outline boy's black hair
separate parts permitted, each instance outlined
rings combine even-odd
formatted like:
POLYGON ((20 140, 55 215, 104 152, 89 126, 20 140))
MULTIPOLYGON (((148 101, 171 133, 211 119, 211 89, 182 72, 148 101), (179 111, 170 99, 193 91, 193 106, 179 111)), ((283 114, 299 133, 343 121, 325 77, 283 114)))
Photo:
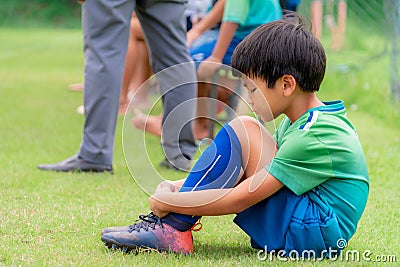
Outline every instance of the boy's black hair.
POLYGON ((278 78, 286 74, 292 75, 296 80, 302 90, 306 92, 318 91, 321 83, 324 77, 326 66, 326 56, 323 48, 321 44, 305 26, 299 17, 291 18, 271 22, 257 28, 240 43, 236 48, 232 57, 232 67, 237 70, 248 76, 261 78, 265 80, 269 88, 273 88, 278 78))

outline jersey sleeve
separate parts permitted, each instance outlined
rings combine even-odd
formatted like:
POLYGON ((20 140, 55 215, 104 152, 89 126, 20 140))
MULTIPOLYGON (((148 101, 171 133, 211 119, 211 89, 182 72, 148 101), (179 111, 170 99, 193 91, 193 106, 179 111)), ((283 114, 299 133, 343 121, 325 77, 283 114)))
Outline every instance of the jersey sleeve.
POLYGON ((226 22, 230 22, 237 23, 240 25, 244 24, 246 20, 249 13, 250 7, 250 5, 249 0, 226 0, 224 10, 223 17, 222 21, 226 22))
POLYGON ((328 148, 310 131, 298 130, 294 130, 285 137, 276 155, 272 161, 265 167, 267 171, 295 193, 298 195, 302 194, 314 188, 327 180, 333 176, 332 163, 328 148))

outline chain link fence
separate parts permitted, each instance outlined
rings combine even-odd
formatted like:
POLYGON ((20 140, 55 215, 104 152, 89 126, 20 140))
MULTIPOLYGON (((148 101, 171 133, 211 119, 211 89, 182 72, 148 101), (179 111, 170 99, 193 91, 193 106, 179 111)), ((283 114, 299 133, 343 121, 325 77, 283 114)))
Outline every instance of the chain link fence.
POLYGON ((321 41, 329 54, 328 71, 339 71, 343 72, 360 71, 369 66, 378 59, 387 58, 389 63, 387 69, 390 73, 389 84, 392 97, 397 103, 400 102, 400 74, 399 70, 400 22, 400 0, 321 0, 317 1, 311 0, 302 0, 297 12, 302 16, 310 19, 314 32, 321 41))
POLYGON ((391 28, 391 35, 389 39, 391 40, 391 84, 391 91, 394 98, 398 103, 400 100, 400 72, 398 67, 400 60, 399 56, 400 36, 400 0, 394 0, 390 1, 385 1, 385 10, 387 21, 387 26, 391 25, 390 30, 391 28))

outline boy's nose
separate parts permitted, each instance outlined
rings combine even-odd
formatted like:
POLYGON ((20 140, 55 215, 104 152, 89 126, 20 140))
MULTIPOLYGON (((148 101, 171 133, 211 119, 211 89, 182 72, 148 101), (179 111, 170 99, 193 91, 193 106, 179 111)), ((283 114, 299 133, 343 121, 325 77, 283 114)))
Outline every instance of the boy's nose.
POLYGON ((248 97, 247 101, 250 106, 253 106, 254 103, 252 98, 250 97, 248 97))

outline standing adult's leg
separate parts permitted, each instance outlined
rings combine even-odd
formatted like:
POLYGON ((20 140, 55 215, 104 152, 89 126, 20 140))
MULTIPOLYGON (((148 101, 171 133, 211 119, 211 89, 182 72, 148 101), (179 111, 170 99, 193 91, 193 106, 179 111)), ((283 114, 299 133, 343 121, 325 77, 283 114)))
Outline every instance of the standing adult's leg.
POLYGON ((133 2, 129 0, 86 0, 82 7, 82 21, 85 61, 85 84, 84 96, 85 118, 82 141, 79 152, 75 155, 58 163, 37 165, 40 170, 61 171, 79 171, 112 172, 112 166, 114 137, 123 70, 129 30, 129 22, 133 9, 133 2))
POLYGON ((130 24, 130 34, 127 52, 126 54, 125 67, 121 91, 119 113, 123 115, 126 111, 131 100, 131 95, 133 92, 134 96, 133 103, 135 108, 145 108, 150 106, 148 97, 149 93, 149 89, 144 89, 138 90, 141 86, 151 75, 151 70, 149 62, 149 57, 147 47, 143 36, 143 32, 135 12, 134 12, 130 24))
POLYGON ((83 6, 83 11, 82 16, 85 60, 85 85, 84 96, 85 120, 82 143, 78 156, 86 161, 103 164, 112 164, 115 127, 118 113, 119 100, 125 56, 127 47, 129 32, 129 25, 134 5, 133 1, 127 0, 86 0, 83 6))
POLYGON ((151 57, 151 63, 153 71, 157 76, 163 101, 163 117, 162 144, 167 162, 177 168, 184 170, 190 169, 190 160, 193 156, 196 150, 195 140, 192 129, 192 120, 194 119, 196 112, 197 81, 194 64, 190 58, 186 42, 186 19, 184 13, 186 6, 186 0, 176 1, 164 1, 149 0, 145 1, 137 1, 136 13, 140 21, 148 44, 151 57))

